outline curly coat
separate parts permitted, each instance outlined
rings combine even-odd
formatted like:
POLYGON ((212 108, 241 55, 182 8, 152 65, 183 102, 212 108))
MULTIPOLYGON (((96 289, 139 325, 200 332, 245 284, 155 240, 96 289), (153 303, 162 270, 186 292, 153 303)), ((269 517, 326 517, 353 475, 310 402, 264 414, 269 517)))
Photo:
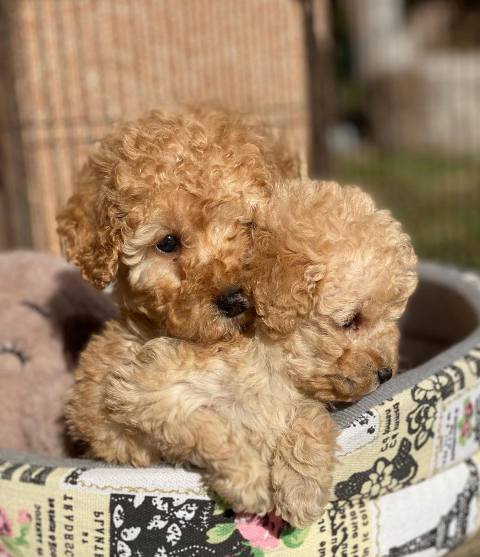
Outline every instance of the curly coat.
POLYGON ((237 510, 263 514, 272 510, 297 527, 319 518, 329 495, 333 467, 336 430, 323 402, 355 399, 378 387, 378 369, 397 366, 398 330, 396 324, 415 285, 415 257, 408 238, 389 214, 375 209, 370 197, 354 188, 341 188, 336 184, 284 180, 296 172, 294 162, 276 141, 237 119, 217 113, 197 112, 168 118, 164 127, 159 112, 107 139, 84 171, 80 188, 60 220, 59 230, 67 256, 82 267, 84 275, 100 287, 113 278, 122 316, 92 341, 82 355, 66 410, 72 435, 88 443, 89 454, 106 460, 143 466, 159 461, 193 464, 203 469, 207 483, 237 510), (240 286, 254 308, 233 319, 218 314, 211 297, 233 285, 240 286), (160 237, 175 230, 183 244, 175 255, 158 253, 153 247, 160 237), (202 129, 202 157, 183 127, 202 129), (187 157, 189 171, 181 169, 187 157))
POLYGON ((165 335, 202 342, 211 342, 228 336, 235 337, 252 319, 251 312, 234 319, 221 319, 211 302, 213 297, 235 286, 242 286, 245 261, 250 255, 249 227, 258 206, 266 202, 271 193, 272 184, 280 177, 298 175, 297 160, 267 130, 240 116, 223 110, 193 107, 177 111, 155 111, 136 121, 121 125, 100 143, 80 173, 75 193, 58 219, 58 230, 62 250, 68 260, 79 266, 83 276, 97 287, 102 288, 113 281, 116 299, 128 328, 145 339, 165 335), (178 235, 185 249, 160 259, 153 247, 169 232, 178 235))

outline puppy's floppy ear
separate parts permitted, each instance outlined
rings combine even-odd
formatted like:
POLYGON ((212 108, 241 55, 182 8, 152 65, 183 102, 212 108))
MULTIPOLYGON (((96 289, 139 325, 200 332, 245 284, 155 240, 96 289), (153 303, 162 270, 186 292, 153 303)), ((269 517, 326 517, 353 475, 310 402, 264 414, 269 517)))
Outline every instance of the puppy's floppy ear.
POLYGON ((77 185, 76 191, 69 200, 66 207, 58 216, 58 230, 62 252, 69 261, 80 267, 82 276, 98 288, 103 288, 112 281, 117 271, 121 239, 121 212, 114 202, 113 187, 112 182, 114 174, 114 161, 106 155, 102 158, 101 154, 97 152, 97 156, 91 157, 80 173, 77 185))

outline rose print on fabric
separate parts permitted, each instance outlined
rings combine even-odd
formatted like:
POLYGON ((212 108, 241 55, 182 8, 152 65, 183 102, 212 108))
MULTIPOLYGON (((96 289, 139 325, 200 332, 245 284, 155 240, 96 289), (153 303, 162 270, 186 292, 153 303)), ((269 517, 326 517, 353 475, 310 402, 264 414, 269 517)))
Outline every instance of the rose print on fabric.
POLYGON ((277 550, 298 548, 304 543, 309 529, 293 529, 281 519, 271 514, 263 517, 242 513, 236 515, 220 501, 197 499, 179 500, 172 497, 135 496, 115 494, 111 496, 110 504, 111 516, 111 555, 118 555, 122 557, 133 555, 164 557, 188 556, 193 557, 213 556, 224 557, 266 557, 275 555, 277 550))
POLYGON ((29 544, 27 540, 28 534, 30 530, 32 521, 32 517, 29 511, 25 509, 21 509, 16 516, 16 521, 12 521, 4 508, 0 507, 0 557, 23 557, 28 554, 29 544))
POLYGON ((458 422, 458 428, 460 433, 459 438, 459 442, 462 446, 466 444, 469 439, 471 438, 474 433, 475 429, 474 418, 474 406, 469 397, 464 402, 463 415, 458 422))
POLYGON ((30 513, 26 510, 22 509, 18 511, 17 517, 17 521, 20 525, 24 525, 29 524, 32 522, 32 517, 30 513))
POLYGON ((283 520, 273 515, 268 515, 264 518, 249 514, 241 513, 236 516, 234 523, 237 529, 245 539, 249 541, 252 547, 256 547, 262 549, 276 549, 280 544, 280 535, 282 530, 286 526, 283 520))
POLYGON ((245 513, 240 513, 234 517, 234 522, 228 522, 220 524, 209 530, 208 535, 210 542, 214 544, 221 540, 227 539, 236 534, 240 533, 244 540, 241 542, 242 548, 239 552, 231 553, 232 557, 235 556, 252 555, 254 557, 260 557, 267 556, 273 551, 280 548, 285 547, 293 549, 301 546, 307 537, 309 529, 296 529, 291 527, 280 518, 271 513, 263 517, 245 513))

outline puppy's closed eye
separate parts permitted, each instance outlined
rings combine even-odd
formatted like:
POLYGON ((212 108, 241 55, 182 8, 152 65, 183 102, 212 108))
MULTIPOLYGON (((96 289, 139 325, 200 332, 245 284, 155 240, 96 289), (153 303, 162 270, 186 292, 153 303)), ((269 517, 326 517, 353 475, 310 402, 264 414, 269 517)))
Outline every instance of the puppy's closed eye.
POLYGON ((179 238, 174 234, 167 234, 164 238, 157 243, 155 247, 157 251, 165 253, 170 253, 176 251, 181 248, 181 243, 179 238))
POLYGON ((361 322, 361 315, 360 313, 356 313, 347 320, 347 321, 339 326, 343 329, 354 330, 354 331, 358 330, 361 322))

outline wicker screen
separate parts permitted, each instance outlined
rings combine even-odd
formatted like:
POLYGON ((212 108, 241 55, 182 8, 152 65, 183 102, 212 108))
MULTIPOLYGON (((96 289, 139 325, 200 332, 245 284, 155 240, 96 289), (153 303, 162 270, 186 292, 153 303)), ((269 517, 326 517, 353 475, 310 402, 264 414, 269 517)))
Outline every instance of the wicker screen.
POLYGON ((311 147, 312 95, 308 48, 319 51, 327 36, 326 1, 303 2, 295 0, 0 0, 1 15, 0 135, 2 223, 0 227, 0 242, 4 245, 32 245, 36 248, 56 250, 55 214, 72 191, 73 175, 84 160, 89 147, 115 120, 133 117, 163 104, 186 102, 214 102, 259 115, 274 126, 284 128, 295 145, 305 152, 311 147))

